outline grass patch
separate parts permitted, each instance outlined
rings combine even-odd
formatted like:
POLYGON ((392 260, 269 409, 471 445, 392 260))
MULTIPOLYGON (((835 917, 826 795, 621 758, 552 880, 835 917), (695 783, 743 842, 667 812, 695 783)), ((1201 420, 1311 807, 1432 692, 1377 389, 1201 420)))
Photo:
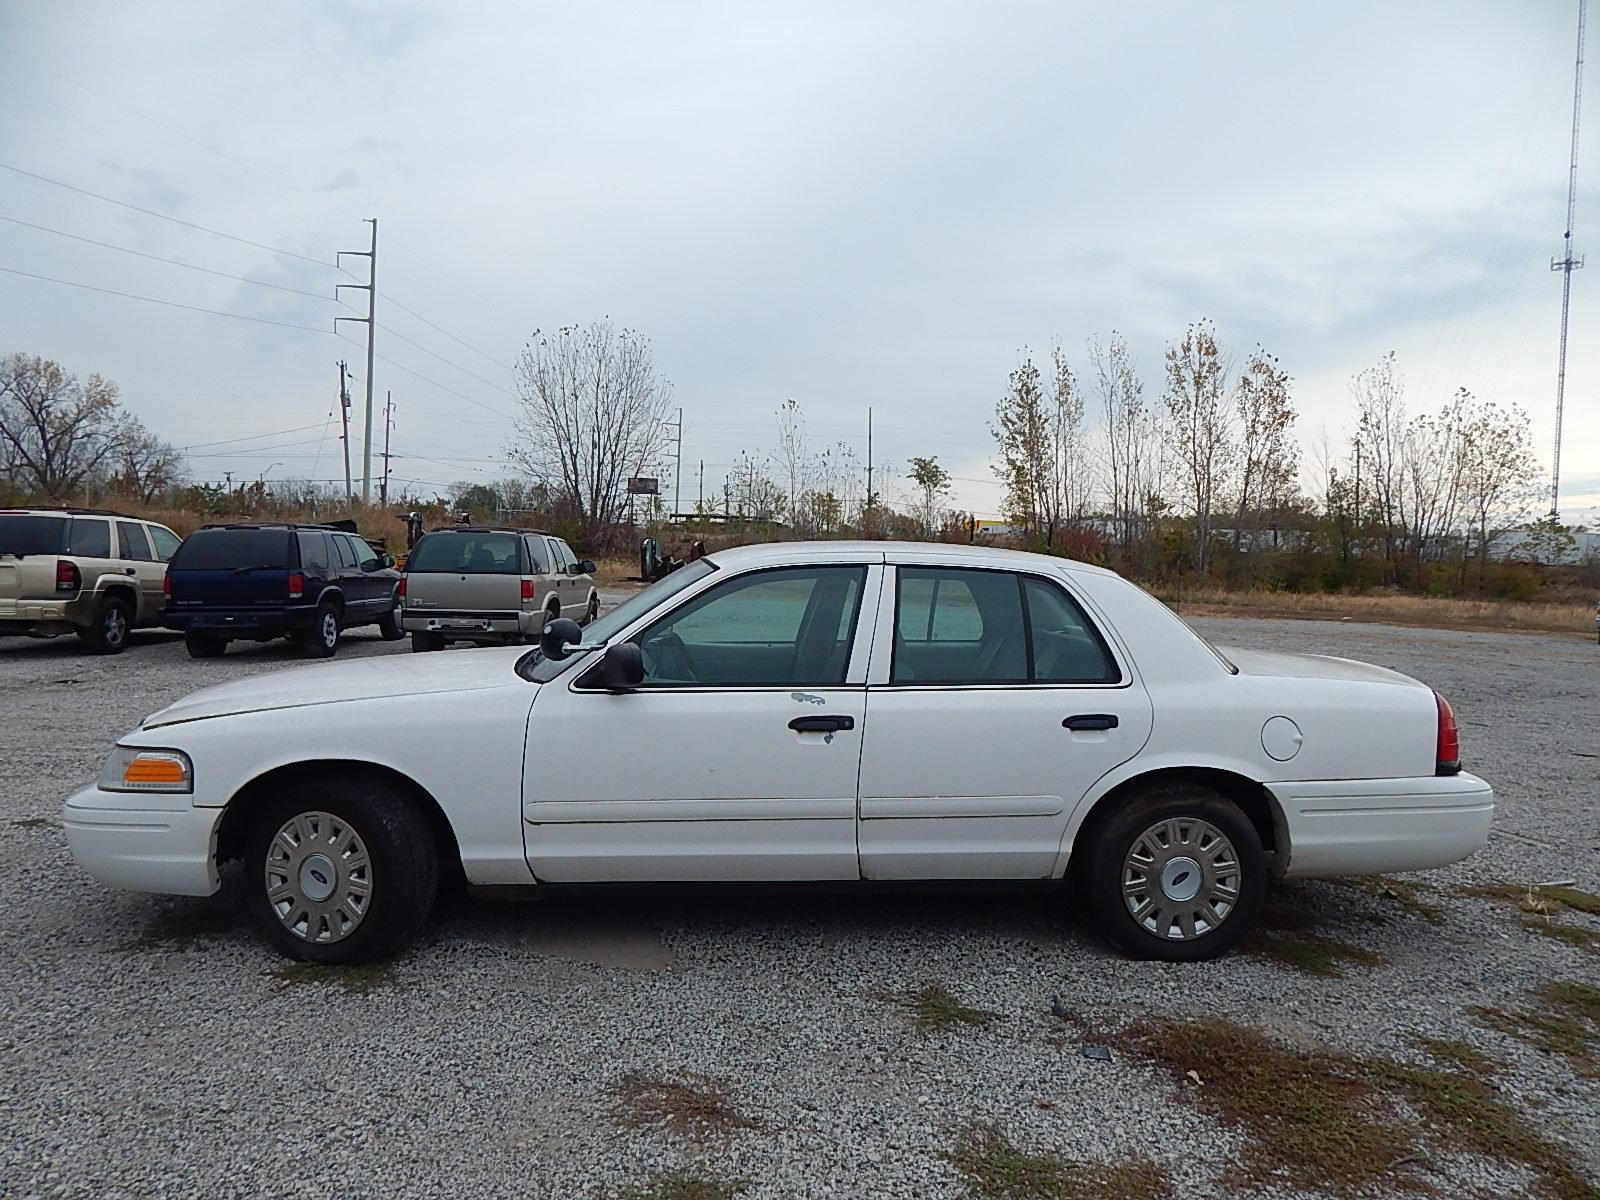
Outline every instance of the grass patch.
POLYGON ((1351 1197, 1396 1190, 1440 1194, 1427 1171, 1427 1154, 1465 1151, 1504 1166, 1519 1167, 1532 1173, 1530 1194, 1556 1200, 1600 1197, 1600 1192, 1570 1165, 1579 1155, 1548 1138, 1486 1079, 1465 1073, 1478 1052, 1434 1041, 1453 1069, 1444 1070, 1326 1050, 1306 1051, 1286 1048, 1257 1031, 1216 1019, 1190 1023, 1175 1020, 1145 1021, 1117 1035, 1122 1050, 1160 1068, 1197 1107, 1244 1137, 1244 1145, 1230 1184, 1253 1189, 1298 1188, 1310 1181, 1332 1196, 1351 1197))
POLYGON ((1164 1167, 1143 1158, 1108 1164, 1068 1159, 1051 1152, 1032 1152, 1017 1146, 998 1125, 988 1122, 971 1124, 958 1132, 951 1149, 945 1156, 965 1182, 965 1195, 973 1200, 1168 1200, 1175 1195, 1172 1180, 1164 1167))
POLYGON ((226 936, 238 929, 237 913, 227 905, 215 902, 200 902, 191 906, 169 909, 148 920, 140 934, 114 947, 117 953, 141 953, 173 949, 192 950, 207 941, 226 936))
POLYGON ((1583 950, 1600 951, 1600 931, 1545 917, 1525 916, 1520 921, 1521 926, 1528 931, 1553 939, 1583 950))
POLYGON ((1523 1004, 1515 1009, 1476 1005, 1468 1012, 1480 1025, 1508 1035, 1539 1051, 1565 1059, 1575 1074, 1591 1079, 1600 1079, 1600 987, 1567 981, 1549 981, 1530 989, 1523 1004))
POLYGON ((1502 1063, 1459 1038, 1444 1039, 1419 1036, 1411 1038, 1411 1044, 1445 1068, 1468 1074, 1493 1075, 1500 1073, 1504 1068, 1502 1063))
POLYGON ((305 962, 289 962, 269 969, 267 973, 274 981, 279 991, 298 986, 326 984, 337 986, 346 994, 365 996, 375 991, 395 986, 398 982, 391 963, 373 963, 339 966, 305 962))
POLYGON ((1236 616, 1359 621, 1428 628, 1513 630, 1563 633, 1592 632, 1593 610, 1589 604, 1568 602, 1545 603, 1483 600, 1379 592, 1365 595, 1277 592, 1253 590, 1230 591, 1216 586, 1156 589, 1157 596, 1186 616, 1236 616))
POLYGON ((1258 926, 1242 943, 1241 952, 1318 978, 1342 978, 1350 967, 1377 967, 1389 962, 1386 955, 1316 931, 1324 925, 1323 917, 1298 904, 1296 893, 1279 891, 1272 894, 1263 909, 1258 926))
POLYGON ((683 1170, 655 1174, 641 1183, 627 1187, 615 1195, 617 1200, 731 1200, 747 1189, 748 1184, 742 1181, 729 1181, 710 1178, 683 1170))
POLYGON ((1374 898, 1391 902, 1407 914, 1435 926, 1445 925, 1447 917, 1446 909, 1423 898, 1429 894, 1436 894, 1437 889, 1422 881, 1398 879, 1384 876, 1362 876, 1333 881, 1339 885, 1359 891, 1374 898))
POLYGON ((12 826, 23 829, 36 829, 50 827, 54 824, 50 819, 42 817, 31 817, 11 821, 12 826))
POLYGON ((1505 882, 1489 882, 1458 888, 1457 895, 1467 898, 1489 899, 1509 903, 1525 914, 1536 916, 1550 916, 1564 909, 1600 917, 1600 897, 1578 888, 1567 886, 1522 885, 1505 882))
POLYGON ((967 1026, 983 1025, 994 1019, 995 1014, 963 1003, 941 984, 930 982, 913 991, 883 994, 885 998, 910 1013, 916 1027, 923 1032, 933 1032, 967 1026))
POLYGON ((681 1137, 695 1139, 712 1135, 759 1128, 760 1122, 739 1111, 732 1102, 732 1082, 713 1076, 689 1072, 655 1075, 636 1071, 625 1074, 612 1089, 611 1116, 621 1125, 637 1128, 662 1128, 681 1137))

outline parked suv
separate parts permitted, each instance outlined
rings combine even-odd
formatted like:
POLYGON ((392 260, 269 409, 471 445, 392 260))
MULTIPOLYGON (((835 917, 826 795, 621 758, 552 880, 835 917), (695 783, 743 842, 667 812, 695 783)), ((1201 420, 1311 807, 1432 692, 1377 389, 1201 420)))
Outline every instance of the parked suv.
POLYGON ((544 531, 457 524, 426 533, 410 551, 401 588, 403 629, 411 634, 413 651, 442 650, 452 639, 487 644, 536 640, 545 622, 562 615, 589 622, 599 614, 599 598, 593 582, 594 562, 578 560, 565 541, 544 531))
POLYGON ((160 624, 166 566, 182 540, 165 526, 102 510, 78 508, 46 509, 0 509, 0 635, 56 636, 74 631, 92 654, 115 654, 124 650, 131 628, 160 624))
POLYGON ((306 657, 330 657, 336 652, 342 629, 376 623, 385 641, 403 637, 396 610, 400 577, 388 555, 381 555, 359 537, 332 527, 285 524, 229 524, 202 527, 187 539, 169 565, 164 625, 184 632, 188 652, 195 658, 217 657, 234 638, 264 641, 283 636, 301 642, 306 657))

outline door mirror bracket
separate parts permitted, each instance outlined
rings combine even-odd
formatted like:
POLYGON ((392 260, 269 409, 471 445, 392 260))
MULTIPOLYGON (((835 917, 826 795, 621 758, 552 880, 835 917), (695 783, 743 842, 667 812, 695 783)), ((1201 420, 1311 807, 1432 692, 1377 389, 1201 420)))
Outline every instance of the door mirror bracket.
POLYGON ((571 648, 582 642, 582 630, 575 620, 559 617, 545 623, 541 631, 539 644, 541 650, 546 658, 553 661, 561 661, 569 655, 571 648))

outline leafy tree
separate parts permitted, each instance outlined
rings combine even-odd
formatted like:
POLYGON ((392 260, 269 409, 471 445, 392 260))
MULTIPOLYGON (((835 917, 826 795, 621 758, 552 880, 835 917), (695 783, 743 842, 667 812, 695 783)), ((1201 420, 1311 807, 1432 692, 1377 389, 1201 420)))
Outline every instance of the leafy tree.
POLYGON ((1166 350, 1166 440, 1176 461, 1179 490, 1194 521, 1194 566, 1201 574, 1208 570, 1213 514, 1229 487, 1234 458, 1232 416, 1225 402, 1227 369, 1209 319, 1188 326, 1184 337, 1166 350))
POLYGON ((951 475, 937 463, 936 457, 925 457, 914 457, 909 461, 910 471, 908 477, 920 493, 917 514, 925 536, 931 537, 938 528, 942 501, 948 497, 951 489, 951 475))
POLYGON ((1258 345, 1234 385, 1235 414, 1240 435, 1238 491, 1235 519, 1235 548, 1239 548, 1242 533, 1257 526, 1260 512, 1277 510, 1295 490, 1300 448, 1294 436, 1295 411, 1290 396, 1290 375, 1278 368, 1278 360, 1258 345))

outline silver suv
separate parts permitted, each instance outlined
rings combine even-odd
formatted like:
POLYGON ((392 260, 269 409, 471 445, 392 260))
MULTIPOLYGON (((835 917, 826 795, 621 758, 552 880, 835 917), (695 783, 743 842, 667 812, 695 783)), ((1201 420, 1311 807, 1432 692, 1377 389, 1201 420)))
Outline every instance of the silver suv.
POLYGON ((402 629, 410 633, 413 651, 439 650, 455 640, 484 644, 534 642, 546 622, 562 615, 588 623, 599 614, 599 598, 593 582, 594 562, 578 560, 565 541, 544 531, 458 524, 427 532, 409 552, 400 588, 402 629))
POLYGON ((182 540, 165 526, 103 510, 79 508, 43 509, 0 509, 0 635, 55 636, 74 631, 91 653, 115 654, 124 650, 131 628, 160 624, 167 563, 182 540))

